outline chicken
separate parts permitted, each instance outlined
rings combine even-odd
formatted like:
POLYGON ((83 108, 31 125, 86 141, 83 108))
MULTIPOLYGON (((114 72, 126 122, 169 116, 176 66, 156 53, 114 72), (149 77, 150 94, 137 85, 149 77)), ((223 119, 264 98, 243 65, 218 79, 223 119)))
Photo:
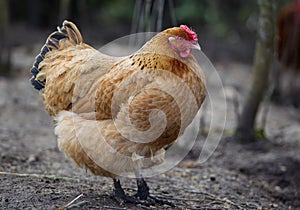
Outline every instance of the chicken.
POLYGON ((279 15, 278 22, 278 56, 280 61, 284 64, 289 67, 293 67, 295 69, 300 69, 300 2, 294 2, 284 7, 281 11, 279 15))
POLYGON ((279 61, 283 64, 285 69, 281 71, 278 77, 277 85, 276 90, 277 97, 281 98, 286 103, 290 103, 296 106, 300 106, 300 99, 299 95, 300 85, 299 86, 300 78, 300 2, 292 2, 286 6, 280 11, 277 24, 278 28, 278 57, 279 61))
POLYGON ((103 54, 83 42, 83 38, 74 23, 64 20, 63 26, 49 36, 36 59, 31 71, 33 75, 30 82, 39 91, 46 110, 53 118, 55 123, 55 131, 58 141, 58 147, 81 168, 88 169, 95 175, 110 177, 114 180, 114 196, 120 202, 128 202, 137 203, 146 201, 162 202, 149 194, 149 188, 141 173, 142 169, 153 167, 162 163, 164 159, 165 149, 175 141, 192 121, 204 100, 206 95, 206 86, 203 72, 192 53, 192 49, 200 50, 196 33, 184 25, 164 30, 155 36, 136 52, 128 56, 122 57, 114 57, 103 54), (127 173, 132 173, 136 176, 138 189, 135 197, 126 195, 120 184, 119 178, 127 173))

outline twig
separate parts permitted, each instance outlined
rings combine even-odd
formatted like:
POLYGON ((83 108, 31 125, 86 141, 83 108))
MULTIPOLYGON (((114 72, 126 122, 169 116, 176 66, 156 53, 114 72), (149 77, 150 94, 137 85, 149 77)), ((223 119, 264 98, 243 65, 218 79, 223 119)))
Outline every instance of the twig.
POLYGON ((67 207, 64 208, 66 209, 70 209, 76 207, 78 208, 83 205, 90 202, 87 201, 85 200, 80 202, 79 202, 71 205, 67 207))
POLYGON ((195 199, 181 198, 183 197, 179 198, 181 197, 177 198, 165 196, 161 196, 157 194, 153 194, 155 195, 155 197, 168 200, 172 200, 185 201, 199 202, 199 199, 195 199))
POLYGON ((111 206, 105 206, 107 205, 103 206, 103 208, 111 209, 122 210, 126 210, 126 208, 117 207, 111 206))
MULTIPOLYGON (((216 201, 207 202, 209 203, 202 204, 202 207, 209 207, 210 210, 212 207, 212 206, 217 205, 222 205, 223 207, 224 204, 225 203, 218 200, 214 200, 216 201)), ((218 206, 217 209, 219 209, 218 206)))
POLYGON ((234 206, 239 209, 244 209, 244 208, 237 204, 227 198, 222 198, 216 197, 214 201, 204 204, 207 206, 212 206, 214 204, 220 204, 227 203, 232 206, 234 206))
POLYGON ((227 198, 224 198, 219 200, 224 201, 229 204, 238 208, 238 209, 242 209, 244 208, 239 205, 235 203, 227 198))
POLYGON ((79 195, 71 201, 62 207, 57 208, 57 210, 62 210, 68 208, 70 206, 77 200, 84 195, 82 194, 79 195))
POLYGON ((64 177, 53 175, 36 174, 26 174, 18 173, 4 172, 0 172, 0 175, 9 175, 23 177, 31 177, 42 178, 55 179, 70 180, 77 181, 78 183, 79 179, 76 179, 68 177, 64 177))
POLYGON ((172 200, 185 201, 199 202, 199 199, 195 199, 181 198, 168 197, 156 196, 156 197, 168 200, 172 200))
POLYGON ((216 198, 217 196, 212 194, 205 191, 199 191, 189 190, 186 192, 189 192, 197 194, 202 194, 208 196, 212 198, 216 198))

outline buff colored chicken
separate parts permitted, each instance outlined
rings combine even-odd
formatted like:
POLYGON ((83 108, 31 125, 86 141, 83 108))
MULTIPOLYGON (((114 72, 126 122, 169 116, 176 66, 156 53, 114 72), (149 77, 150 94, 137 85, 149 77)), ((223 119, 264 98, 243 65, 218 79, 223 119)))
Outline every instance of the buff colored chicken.
POLYGON ((114 196, 119 202, 142 203, 164 203, 172 205, 170 202, 153 197, 149 193, 149 188, 142 176, 141 170, 153 167, 163 162, 166 148, 178 138, 192 121, 205 98, 206 88, 203 72, 192 54, 192 49, 200 50, 196 33, 184 25, 165 30, 155 36, 136 52, 129 56, 121 57, 114 57, 103 54, 83 42, 83 38, 74 23, 64 20, 63 26, 49 36, 36 59, 31 71, 33 75, 31 82, 34 87, 39 90, 46 110, 53 118, 56 126, 55 130, 58 140, 58 147, 81 168, 89 169, 95 175, 111 177, 114 182, 114 196), (137 192, 135 196, 126 195, 120 184, 119 178, 127 173, 134 173, 137 180, 137 192))

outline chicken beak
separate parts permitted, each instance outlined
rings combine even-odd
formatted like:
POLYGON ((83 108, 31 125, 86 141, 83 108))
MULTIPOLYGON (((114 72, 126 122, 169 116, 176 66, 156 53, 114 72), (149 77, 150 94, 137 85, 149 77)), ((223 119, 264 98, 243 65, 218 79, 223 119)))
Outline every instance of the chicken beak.
POLYGON ((198 42, 193 43, 191 45, 191 49, 193 49, 201 51, 201 48, 198 42))

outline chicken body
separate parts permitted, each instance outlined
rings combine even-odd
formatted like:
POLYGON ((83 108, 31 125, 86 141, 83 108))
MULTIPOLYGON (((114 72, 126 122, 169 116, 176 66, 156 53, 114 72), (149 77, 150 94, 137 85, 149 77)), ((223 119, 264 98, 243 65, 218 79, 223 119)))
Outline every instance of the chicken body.
POLYGON ((190 51, 198 46, 196 34, 185 26, 168 29, 156 35, 139 50, 130 56, 122 57, 114 57, 105 55, 84 43, 80 32, 72 22, 64 21, 63 26, 49 36, 31 71, 33 75, 31 82, 40 92, 46 110, 54 119, 56 124, 55 132, 58 137, 58 147, 80 167, 89 169, 93 174, 115 178, 125 173, 134 172, 138 177, 141 168, 148 168, 163 162, 166 147, 174 142, 191 122, 199 109, 206 95, 205 79, 202 70, 190 51))

